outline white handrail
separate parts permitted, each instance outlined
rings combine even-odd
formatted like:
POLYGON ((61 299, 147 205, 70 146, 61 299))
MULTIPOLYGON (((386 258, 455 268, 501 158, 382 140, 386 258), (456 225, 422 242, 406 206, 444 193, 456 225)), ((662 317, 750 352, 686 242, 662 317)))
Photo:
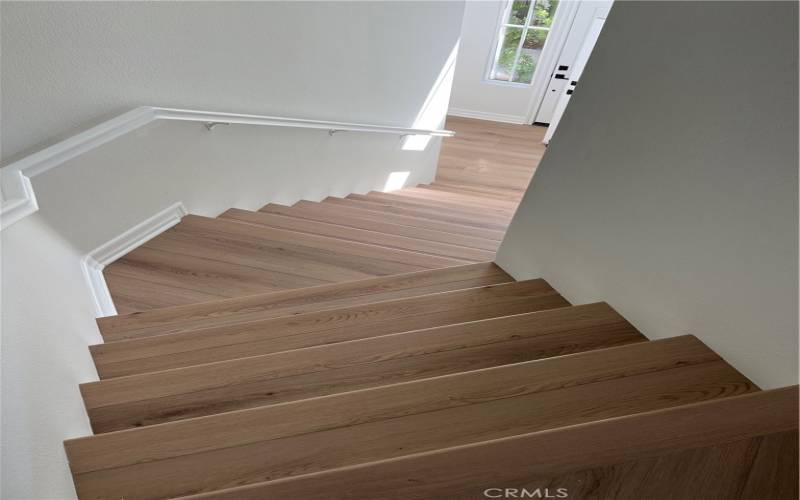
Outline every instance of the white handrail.
POLYGON ((391 134, 403 136, 408 135, 420 135, 449 137, 454 136, 455 132, 447 130, 409 128, 381 125, 374 125, 329 121, 301 119, 271 116, 212 112, 165 108, 153 108, 160 119, 198 121, 209 123, 239 124, 320 129, 336 132, 347 131, 391 134))
POLYGON ((12 163, 0 169, 0 200, 0 230, 37 211, 38 207, 30 179, 75 157, 156 120, 173 120, 203 122, 209 131, 217 124, 234 124, 319 129, 326 130, 332 135, 339 131, 390 134, 401 136, 428 136, 451 137, 456 134, 448 130, 409 128, 402 127, 280 117, 145 106, 134 109, 12 163))

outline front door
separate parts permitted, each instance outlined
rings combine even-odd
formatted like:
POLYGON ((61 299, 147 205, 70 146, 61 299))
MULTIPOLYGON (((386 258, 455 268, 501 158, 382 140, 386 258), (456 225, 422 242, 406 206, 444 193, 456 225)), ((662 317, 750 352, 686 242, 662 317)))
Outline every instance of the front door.
POLYGON ((581 48, 573 64, 569 82, 564 87, 554 108, 548 129, 545 134, 543 142, 548 144, 567 106, 576 87, 601 31, 606 17, 597 17, 593 21, 588 32, 581 48))

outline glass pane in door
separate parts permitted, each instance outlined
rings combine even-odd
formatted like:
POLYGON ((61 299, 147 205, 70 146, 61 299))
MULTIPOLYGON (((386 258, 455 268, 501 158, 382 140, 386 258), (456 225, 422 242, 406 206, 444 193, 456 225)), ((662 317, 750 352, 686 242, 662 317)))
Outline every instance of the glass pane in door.
POLYGON ((512 81, 522 83, 530 83, 541 54, 544 43, 550 30, 539 28, 530 28, 527 33, 522 48, 515 70, 512 81))
POLYGON ((558 5, 558 0, 537 0, 533 13, 530 20, 530 26, 543 27, 550 28, 558 5))
POLYGON ((501 34, 501 42, 490 77, 492 80, 510 81, 512 76, 517 52, 523 29, 521 28, 505 27, 501 34))

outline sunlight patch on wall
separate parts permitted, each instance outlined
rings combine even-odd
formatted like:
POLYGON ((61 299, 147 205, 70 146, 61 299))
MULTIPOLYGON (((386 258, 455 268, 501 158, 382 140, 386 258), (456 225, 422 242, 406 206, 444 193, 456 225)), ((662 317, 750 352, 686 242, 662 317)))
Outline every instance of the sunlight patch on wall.
POLYGON ((397 190, 403 188, 410 174, 410 171, 397 171, 391 173, 388 177, 382 192, 387 192, 397 190))
MULTIPOLYGON (((412 125, 413 128, 437 129, 442 126, 448 109, 459 42, 456 42, 441 71, 412 125)), ((403 138, 401 145, 402 150, 419 151, 425 150, 432 136, 409 135, 403 138)))

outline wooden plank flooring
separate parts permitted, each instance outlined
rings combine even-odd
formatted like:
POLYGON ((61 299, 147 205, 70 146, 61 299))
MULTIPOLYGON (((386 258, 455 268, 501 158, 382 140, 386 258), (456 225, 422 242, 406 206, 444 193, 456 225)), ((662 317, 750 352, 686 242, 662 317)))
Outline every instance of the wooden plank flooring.
POLYGON ((751 392, 756 388, 695 338, 679 337, 481 370, 247 410, 141 428, 132 433, 120 432, 67 441, 65 445, 79 495, 94 498, 117 495, 127 498, 157 498, 189 494, 231 485, 252 483, 350 465, 591 421, 599 416, 612 417, 751 392))
POLYGON ((493 260, 496 252, 465 247, 434 241, 429 241, 397 235, 360 229, 304 219, 300 219, 276 214, 260 212, 254 212, 236 209, 231 209, 221 214, 220 218, 280 229, 332 237, 391 248, 473 262, 484 262, 493 260))
POLYGON ((431 210, 437 212, 452 213, 472 217, 477 217, 508 222, 513 215, 514 210, 494 204, 477 204, 470 200, 453 201, 441 197, 436 200, 410 195, 405 189, 389 193, 371 192, 366 195, 350 194, 345 198, 376 203, 384 203, 391 206, 410 208, 416 210, 431 210))
POLYGON ((556 292, 543 280, 530 280, 473 289, 461 290, 291 316, 110 343, 90 347, 100 379, 143 373, 252 356, 318 345, 475 320, 569 306, 568 302, 556 292))
MULTIPOLYGON (((125 308, 124 303, 150 304, 162 307, 258 293, 411 272, 465 264, 470 261, 372 245, 309 234, 256 226, 218 219, 187 216, 176 226, 108 266, 103 272, 113 293, 119 283, 121 295, 128 301, 116 301, 119 312, 134 312, 125 308), (149 293, 135 294, 136 287, 140 281, 149 293), (184 301, 180 298, 184 290, 189 290, 184 301)), ((128 309, 142 310, 134 305, 128 309)))
MULTIPOLYGON (((378 233, 401 236, 417 240, 436 242, 474 249, 484 250, 494 253, 499 245, 499 241, 495 239, 495 234, 488 232, 481 234, 462 234, 423 227, 392 223, 386 220, 379 221, 366 217, 362 214, 345 211, 339 208, 332 210, 327 205, 317 204, 298 204, 290 207, 274 204, 269 204, 261 209, 258 213, 267 213, 297 219, 314 221, 331 224, 340 227, 361 229, 378 233)), ((471 233, 473 228, 465 227, 466 232, 471 233)), ((445 229, 453 229, 447 225, 445 229)))
POLYGON ((339 500, 360 498, 378 500, 453 498, 480 498, 487 488, 507 487, 543 493, 546 487, 554 495, 557 488, 566 488, 570 498, 647 499, 661 500, 699 498, 732 499, 794 499, 798 496, 797 425, 798 389, 794 387, 755 393, 615 418, 546 432, 540 432, 404 457, 188 497, 194 500, 248 500, 301 498, 305 500, 339 500))
MULTIPOLYGON (((444 222, 423 217, 415 217, 390 213, 382 213, 362 207, 340 205, 333 207, 329 204, 301 201, 290 207, 306 214, 332 214, 350 218, 351 220, 364 221, 364 220, 375 223, 384 223, 441 232, 446 235, 453 234, 480 239, 493 240, 497 246, 503 237, 504 231, 481 228, 459 224, 444 222)), ((269 204, 260 210, 273 213, 282 213, 275 210, 285 210, 285 208, 273 204, 269 204)))
POLYGON ((443 292, 511 282, 512 278, 492 262, 475 264, 433 270, 290 290, 252 295, 223 300, 215 300, 103 318, 98 318, 97 323, 106 342, 153 336, 203 328, 215 327, 342 307, 353 306, 443 292))
POLYGON ((148 374, 111 379, 80 385, 93 430, 99 433, 242 409, 489 367, 644 341, 644 337, 607 305, 600 303, 475 321, 277 353, 148 374))
POLYGON ((433 208, 411 208, 395 204, 369 200, 329 197, 324 199, 322 203, 341 205, 353 208, 358 208, 369 211, 381 213, 388 213, 419 218, 433 219, 441 222, 497 231, 504 231, 508 225, 508 221, 502 218, 489 216, 475 216, 461 212, 437 210, 433 208))
POLYGON ((538 126, 523 126, 456 117, 448 117, 445 126, 458 132, 454 138, 443 141, 436 178, 437 182, 474 185, 514 190, 521 194, 528 186, 535 170, 545 151, 542 141, 546 128, 538 126))

